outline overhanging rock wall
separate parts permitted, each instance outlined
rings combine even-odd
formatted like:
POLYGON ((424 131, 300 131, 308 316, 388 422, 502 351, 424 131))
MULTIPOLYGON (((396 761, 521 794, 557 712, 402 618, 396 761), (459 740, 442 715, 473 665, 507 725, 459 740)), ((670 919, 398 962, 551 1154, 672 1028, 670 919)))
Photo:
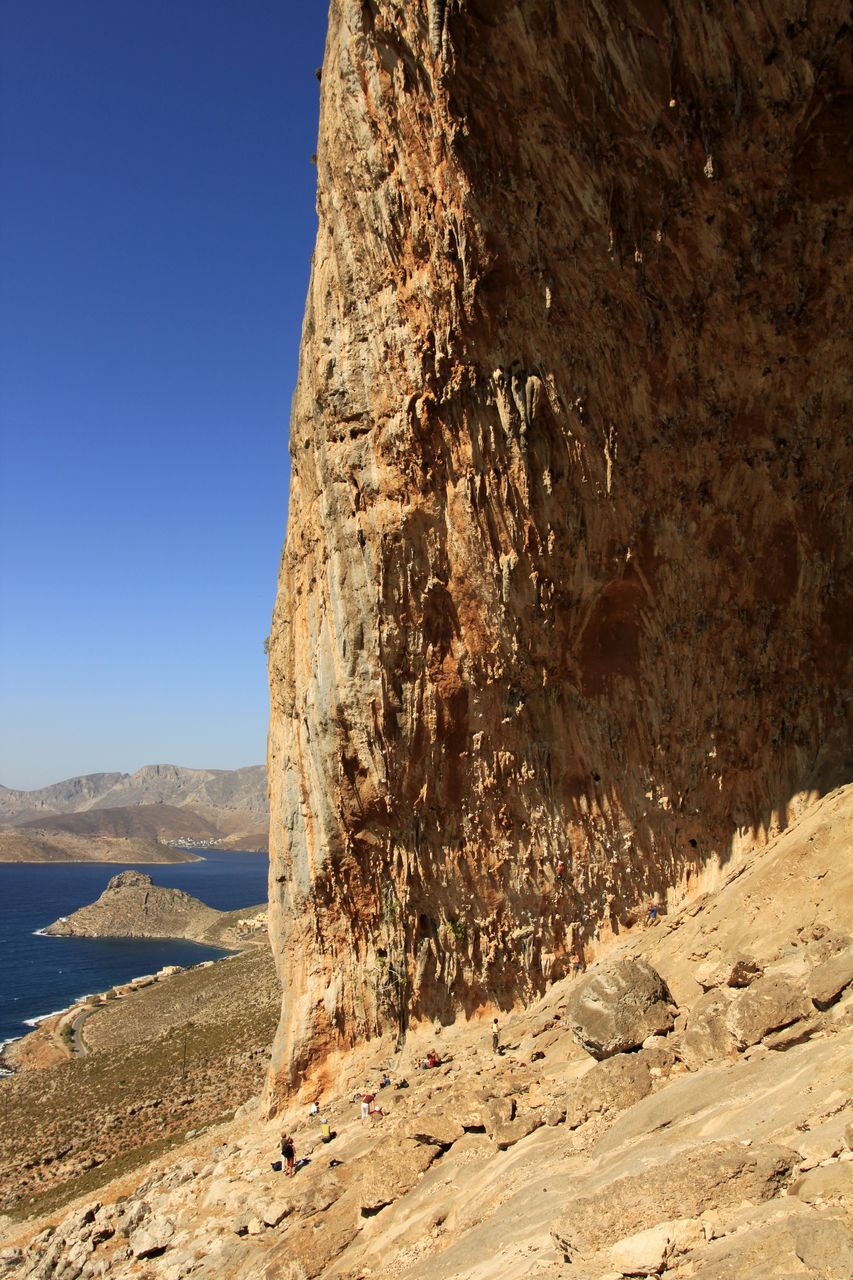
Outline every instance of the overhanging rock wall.
POLYGON ((725 859, 742 836, 783 820, 792 796, 844 771, 844 660, 848 647, 849 306, 845 84, 849 87, 844 4, 625 0, 624 4, 538 0, 333 0, 323 74, 318 166, 319 225, 291 426, 292 490, 271 644, 272 931, 286 995, 273 1066, 273 1095, 296 1083, 311 1055, 424 1015, 441 1018, 530 996, 565 971, 571 950, 713 856, 725 859))

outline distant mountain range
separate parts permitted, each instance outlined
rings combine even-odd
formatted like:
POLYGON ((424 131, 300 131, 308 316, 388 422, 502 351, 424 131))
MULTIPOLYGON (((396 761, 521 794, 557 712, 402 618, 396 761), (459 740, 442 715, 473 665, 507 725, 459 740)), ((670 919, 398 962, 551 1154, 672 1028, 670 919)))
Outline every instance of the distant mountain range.
POLYGON ((268 809, 265 767, 251 766, 235 770, 200 770, 171 765, 148 765, 132 774, 101 773, 75 777, 31 792, 0 787, 0 827, 37 829, 41 835, 57 833, 120 839, 139 838, 161 842, 220 843, 231 848, 266 848, 268 833, 268 809))

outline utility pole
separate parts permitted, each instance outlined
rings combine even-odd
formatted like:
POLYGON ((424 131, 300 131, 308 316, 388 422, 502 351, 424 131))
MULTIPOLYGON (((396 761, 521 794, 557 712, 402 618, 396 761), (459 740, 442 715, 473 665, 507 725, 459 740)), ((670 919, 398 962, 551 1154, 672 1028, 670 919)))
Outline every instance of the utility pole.
POLYGON ((182 1069, 182 1074, 181 1079, 183 1084, 186 1076, 187 1062, 187 1053, 188 1033, 194 1024, 190 1023, 185 1024, 183 1034, 182 1069))

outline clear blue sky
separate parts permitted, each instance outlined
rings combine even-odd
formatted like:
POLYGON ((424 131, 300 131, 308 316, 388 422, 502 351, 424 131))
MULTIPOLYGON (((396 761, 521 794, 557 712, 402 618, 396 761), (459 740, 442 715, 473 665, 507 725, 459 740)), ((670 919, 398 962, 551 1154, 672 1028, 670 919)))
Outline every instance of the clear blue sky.
POLYGON ((315 146, 327 4, 318 0, 0 0, 0 783, 30 789, 77 774, 164 762, 226 769, 264 760, 268 710, 264 639, 269 627, 286 518, 288 485, 287 425, 315 227, 315 146))

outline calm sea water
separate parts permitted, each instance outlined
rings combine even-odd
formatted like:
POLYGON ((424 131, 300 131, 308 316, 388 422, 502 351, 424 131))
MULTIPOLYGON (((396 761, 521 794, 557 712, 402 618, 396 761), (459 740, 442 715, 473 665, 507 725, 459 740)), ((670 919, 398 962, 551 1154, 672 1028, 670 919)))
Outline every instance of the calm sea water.
MULTIPOLYGON (((28 1032, 34 1020, 69 1006, 77 998, 155 971, 168 964, 189 965, 226 954, 218 949, 178 940, 73 939, 38 936, 35 931, 97 899, 113 875, 130 867, 111 864, 5 864, 0 864, 0 1044, 28 1032)), ((214 908, 229 910, 256 905, 267 900, 267 855, 199 850, 205 862, 135 866, 159 885, 182 889, 214 908)))

